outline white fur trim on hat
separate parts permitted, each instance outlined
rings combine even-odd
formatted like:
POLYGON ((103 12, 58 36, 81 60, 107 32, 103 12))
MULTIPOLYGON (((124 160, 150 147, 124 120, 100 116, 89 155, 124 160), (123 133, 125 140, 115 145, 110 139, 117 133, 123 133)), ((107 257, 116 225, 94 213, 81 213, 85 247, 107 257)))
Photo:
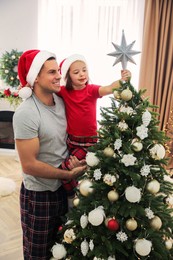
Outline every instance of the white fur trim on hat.
POLYGON ((74 54, 70 56, 65 59, 62 65, 61 70, 62 76, 66 82, 66 75, 72 63, 76 61, 83 61, 86 65, 86 60, 84 56, 79 54, 74 54))
POLYGON ((31 85, 29 86, 33 86, 35 80, 39 73, 41 68, 46 60, 51 57, 54 57, 56 60, 56 58, 55 54, 47 51, 40 51, 34 58, 31 65, 27 75, 27 79, 26 77, 27 82, 31 85))

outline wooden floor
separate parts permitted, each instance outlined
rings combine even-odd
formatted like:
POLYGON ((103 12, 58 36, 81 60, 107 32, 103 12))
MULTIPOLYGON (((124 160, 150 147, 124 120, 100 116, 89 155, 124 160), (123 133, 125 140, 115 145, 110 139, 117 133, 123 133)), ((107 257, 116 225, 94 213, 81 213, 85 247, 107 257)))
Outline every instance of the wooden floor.
POLYGON ((16 191, 11 195, 4 197, 0 197, 0 260, 23 260, 22 253, 22 239, 20 222, 19 203, 19 191, 22 178, 21 175, 21 170, 20 165, 15 155, 2 155, 0 152, 0 177, 6 177, 10 178, 14 180, 16 184, 16 191))

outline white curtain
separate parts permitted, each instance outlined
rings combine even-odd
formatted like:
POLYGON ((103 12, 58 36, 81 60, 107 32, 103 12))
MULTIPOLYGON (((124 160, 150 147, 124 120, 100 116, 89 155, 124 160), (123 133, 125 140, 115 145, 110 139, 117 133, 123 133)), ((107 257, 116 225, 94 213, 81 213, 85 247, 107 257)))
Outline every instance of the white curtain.
MULTIPOLYGON (((111 43, 121 44, 122 29, 124 30, 127 44, 128 44, 135 40, 136 41, 133 47, 134 50, 141 51, 142 49, 143 21, 145 0, 38 0, 38 48, 56 52, 58 63, 72 53, 79 53, 84 55, 87 60, 91 82, 97 84, 105 85, 120 78, 121 65, 120 63, 115 66, 112 66, 116 58, 106 55, 116 50, 111 43)), ((140 65, 140 54, 133 56, 136 64, 128 63, 128 68, 132 73, 132 83, 137 89, 138 85, 138 81, 140 65)), ((109 98, 104 97, 101 101, 103 107, 103 101, 105 106, 110 102, 109 98)))

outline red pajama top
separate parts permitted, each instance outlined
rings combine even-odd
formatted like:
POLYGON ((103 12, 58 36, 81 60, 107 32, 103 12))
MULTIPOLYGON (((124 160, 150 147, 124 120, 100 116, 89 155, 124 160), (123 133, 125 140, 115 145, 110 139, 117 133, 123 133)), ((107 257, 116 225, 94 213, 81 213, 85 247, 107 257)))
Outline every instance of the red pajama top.
POLYGON ((80 90, 67 90, 65 86, 62 86, 60 92, 56 93, 63 98, 65 106, 66 111, 67 123, 67 130, 68 134, 74 135, 77 136, 93 136, 97 135, 96 109, 97 99, 100 98, 99 93, 99 85, 88 84, 86 87, 80 90))

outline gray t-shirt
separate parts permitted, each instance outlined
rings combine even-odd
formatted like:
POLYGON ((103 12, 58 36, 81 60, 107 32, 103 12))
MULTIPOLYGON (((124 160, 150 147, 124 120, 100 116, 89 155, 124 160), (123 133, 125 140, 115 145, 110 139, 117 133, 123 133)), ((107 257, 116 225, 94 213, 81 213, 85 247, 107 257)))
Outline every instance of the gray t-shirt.
MULTIPOLYGON (((61 98, 55 95, 54 94, 54 98, 55 106, 45 106, 34 94, 22 103, 17 109, 13 117, 13 123, 14 135, 15 139, 30 139, 38 137, 40 142, 40 150, 38 156, 38 160, 42 161, 51 165, 57 168, 67 156, 68 152, 66 144, 67 133, 66 132, 66 126, 67 128, 65 113, 64 104, 61 98)), ((23 172, 24 184, 26 189, 38 191, 42 191, 49 190, 54 191, 58 189, 61 185, 61 181, 57 179, 49 179, 37 177, 34 177, 23 172)))

